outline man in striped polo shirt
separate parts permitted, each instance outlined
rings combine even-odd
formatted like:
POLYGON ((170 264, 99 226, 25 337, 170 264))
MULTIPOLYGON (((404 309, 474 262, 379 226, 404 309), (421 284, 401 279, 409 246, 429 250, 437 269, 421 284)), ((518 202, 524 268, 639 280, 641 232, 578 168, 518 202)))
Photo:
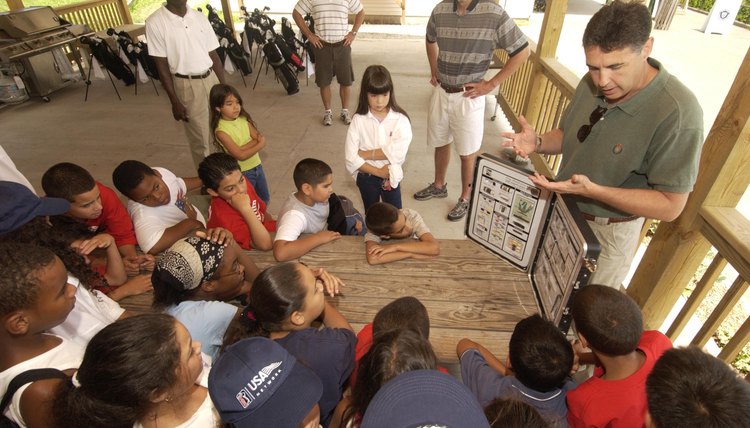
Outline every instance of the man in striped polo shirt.
POLYGON ((359 0, 299 0, 292 14, 295 22, 305 36, 314 45, 315 65, 315 80, 319 89, 325 112, 323 122, 327 126, 332 125, 331 93, 331 83, 334 75, 340 85, 339 91, 342 109, 340 115, 341 120, 348 125, 351 121, 348 105, 354 78, 351 56, 351 46, 364 19, 364 10, 359 0), (314 34, 306 24, 303 17, 310 13, 314 21, 314 34), (352 30, 348 31, 348 17, 350 13, 356 15, 352 30))
POLYGON ((435 148, 435 180, 430 185, 414 194, 416 200, 447 197, 446 174, 451 154, 450 142, 454 142, 461 161, 462 190, 458 202, 448 214, 448 220, 457 221, 466 216, 476 154, 480 148, 483 139, 485 95, 491 92, 521 66, 529 55, 528 41, 516 24, 497 3, 491 0, 443 0, 434 8, 427 25, 426 42, 427 55, 431 71, 431 83, 434 87, 428 112, 428 145, 435 148), (494 49, 505 49, 511 57, 503 68, 487 81, 484 77, 489 67, 494 49))

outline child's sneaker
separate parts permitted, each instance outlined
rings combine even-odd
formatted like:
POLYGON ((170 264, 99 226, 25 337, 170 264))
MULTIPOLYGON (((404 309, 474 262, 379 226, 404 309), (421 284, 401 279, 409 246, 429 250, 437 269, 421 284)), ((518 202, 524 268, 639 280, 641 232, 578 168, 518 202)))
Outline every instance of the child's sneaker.
POLYGON ((351 120, 348 109, 342 109, 340 116, 341 120, 347 125, 351 124, 351 120))
POLYGON ((328 109, 325 113, 323 120, 323 124, 326 126, 331 126, 332 124, 332 112, 329 110, 328 109))
POLYGON ((449 221, 457 221, 463 218, 466 214, 468 210, 469 204, 468 200, 462 199, 460 198, 454 208, 449 212, 447 217, 449 221))
POLYGON ((414 199, 421 201, 427 200, 433 198, 447 198, 447 183, 441 188, 436 187, 434 183, 431 183, 430 185, 414 194, 414 199))

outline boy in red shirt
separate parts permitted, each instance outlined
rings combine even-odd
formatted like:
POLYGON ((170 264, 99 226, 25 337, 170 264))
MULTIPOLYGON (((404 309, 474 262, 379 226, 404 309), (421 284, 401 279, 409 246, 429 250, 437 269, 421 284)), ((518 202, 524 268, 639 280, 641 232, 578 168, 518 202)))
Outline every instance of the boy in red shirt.
POLYGON ((571 428, 582 427, 643 427, 647 408, 646 397, 646 379, 657 361, 666 350, 672 348, 672 344, 668 338, 658 331, 644 331, 640 308, 631 298, 615 289, 599 285, 588 285, 578 292, 573 302, 572 313, 579 339, 573 345, 581 364, 592 363, 596 365, 593 376, 567 394, 568 414, 567 419, 571 428), (591 352, 586 352, 583 348, 590 348, 591 352))
POLYGON ((139 255, 136 250, 137 243, 131 219, 123 204, 112 189, 95 180, 87 170, 75 164, 64 162, 50 167, 44 174, 42 178, 42 187, 47 196, 67 199, 70 203, 70 210, 65 214, 85 223, 92 232, 105 232, 114 237, 117 246, 128 274, 137 274, 142 270, 153 270, 154 262, 153 256, 143 254, 139 255))
POLYGON ((276 223, 266 211, 266 204, 257 194, 251 183, 244 176, 236 159, 225 153, 215 153, 206 157, 199 165, 198 172, 199 176, 211 198, 207 227, 212 228, 220 227, 230 231, 241 248, 247 250, 255 249, 263 251, 271 250, 273 245, 269 232, 276 232, 276 223))

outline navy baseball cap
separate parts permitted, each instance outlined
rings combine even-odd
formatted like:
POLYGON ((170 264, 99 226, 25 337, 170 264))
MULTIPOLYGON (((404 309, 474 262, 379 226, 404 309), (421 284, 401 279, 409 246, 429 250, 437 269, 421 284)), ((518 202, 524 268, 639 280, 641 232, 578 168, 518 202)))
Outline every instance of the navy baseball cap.
POLYGON ((254 337, 242 340, 228 347, 214 362, 209 375, 208 386, 211 398, 223 421, 239 428, 269 427, 286 428, 296 428, 319 401, 323 390, 322 382, 312 370, 297 362, 296 358, 273 340, 262 337, 254 337))
POLYGON ((376 394, 368 406, 361 424, 361 428, 411 428, 427 426, 432 427, 461 428, 489 428, 489 424, 480 405, 469 389, 453 377, 435 370, 416 370, 400 374, 385 384, 376 394))
POLYGON ((40 216, 58 215, 66 213, 69 210, 70 204, 67 200, 59 198, 40 198, 24 185, 15 182, 5 181, 0 181, 0 225, 0 235, 2 235, 19 229, 34 218, 40 216))

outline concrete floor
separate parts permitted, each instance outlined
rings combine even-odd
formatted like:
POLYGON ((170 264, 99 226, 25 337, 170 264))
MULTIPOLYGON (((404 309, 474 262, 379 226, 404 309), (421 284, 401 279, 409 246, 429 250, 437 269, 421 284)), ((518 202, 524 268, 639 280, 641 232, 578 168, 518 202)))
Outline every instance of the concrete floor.
MULTIPOLYGON (((90 88, 88 101, 84 102, 85 85, 78 83, 52 94, 50 104, 35 99, 1 110, 2 144, 17 166, 41 193, 40 179, 46 169, 57 162, 70 161, 87 168, 99 181, 111 186, 111 172, 121 160, 135 159, 171 170, 179 176, 196 176, 181 124, 173 120, 169 102, 157 82, 158 97, 150 83, 139 84, 137 97, 133 87, 125 87, 118 81, 117 86, 123 99, 119 101, 109 80, 95 80, 90 88)), ((272 73, 262 73, 255 92, 251 88, 256 75, 248 76, 246 89, 238 73, 228 77, 228 82, 238 88, 249 112, 267 138, 268 144, 261 155, 271 191, 270 212, 275 214, 288 194, 294 190, 291 175, 295 164, 303 158, 314 157, 328 162, 334 170, 334 187, 336 192, 348 196, 361 211, 361 199, 353 179, 345 172, 343 147, 348 127, 338 120, 329 128, 321 124, 323 110, 317 88, 312 79, 306 87, 304 75, 300 74, 301 91, 291 97, 273 80, 272 73)), ((424 53, 423 38, 380 39, 360 38, 352 50, 356 79, 350 110, 355 109, 361 75, 367 65, 381 63, 392 72, 398 102, 411 116, 414 137, 407 158, 402 192, 404 205, 421 212, 436 236, 443 238, 462 238, 463 222, 450 223, 445 217, 460 193, 459 158, 452 159, 448 174, 449 198, 418 202, 410 195, 433 180, 433 151, 426 146, 426 106, 430 95, 429 70, 424 53)), ((488 103, 484 150, 498 151, 498 123, 489 121, 493 104, 488 103)), ((334 114, 341 108, 338 97, 334 96, 334 114)))

